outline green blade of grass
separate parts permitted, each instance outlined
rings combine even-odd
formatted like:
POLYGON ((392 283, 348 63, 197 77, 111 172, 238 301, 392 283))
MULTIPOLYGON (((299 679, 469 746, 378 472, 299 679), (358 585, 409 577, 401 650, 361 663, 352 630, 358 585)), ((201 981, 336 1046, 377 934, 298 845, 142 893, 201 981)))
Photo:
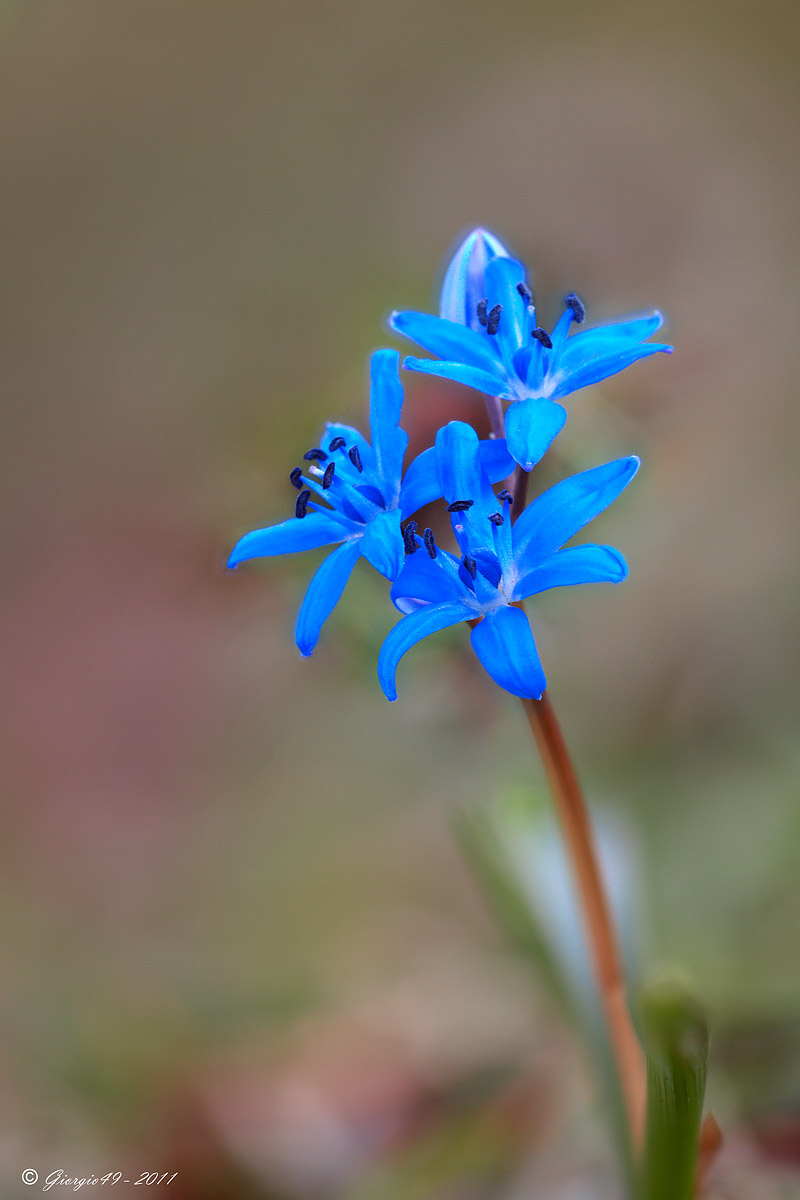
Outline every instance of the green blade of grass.
POLYGON ((705 1015, 699 1005, 677 985, 662 984, 648 989, 641 999, 641 1020, 647 1064, 648 1105, 645 1147, 640 1179, 639 1200, 692 1200, 700 1126, 707 1071, 708 1031, 705 1015))

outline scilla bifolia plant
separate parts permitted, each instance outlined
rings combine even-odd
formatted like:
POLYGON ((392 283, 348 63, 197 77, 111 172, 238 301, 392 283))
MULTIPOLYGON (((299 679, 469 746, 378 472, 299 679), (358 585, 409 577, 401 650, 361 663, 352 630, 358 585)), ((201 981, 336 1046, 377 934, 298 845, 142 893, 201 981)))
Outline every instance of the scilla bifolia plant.
MULTIPOLYGON (((566 297, 563 315, 549 333, 537 323, 532 291, 523 267, 494 235, 477 228, 459 246, 445 273, 438 316, 410 311, 392 313, 390 325, 436 357, 406 357, 403 367, 461 382, 480 393, 488 408, 492 437, 482 441, 469 423, 453 420, 438 431, 434 445, 404 467, 408 436, 401 427, 403 396, 397 352, 383 348, 371 356, 370 440, 352 426, 332 422, 289 477, 297 493, 292 518, 246 534, 231 552, 229 567, 247 560, 335 545, 311 580, 299 614, 295 639, 302 654, 309 655, 361 556, 390 583, 389 597, 402 615, 383 643, 377 666, 379 683, 389 701, 396 699, 396 671, 403 654, 427 636, 459 623, 469 624, 472 649, 492 681, 521 700, 550 785, 568 853, 613 1074, 612 1091, 620 1102, 623 1156, 630 1193, 638 1200, 691 1200, 698 1173, 698 1159, 714 1140, 710 1121, 699 1135, 708 1040, 702 1016, 678 990, 652 989, 638 1001, 640 1035, 632 1020, 617 938, 580 785, 546 692, 547 682, 523 603, 541 591, 563 586, 624 580, 628 568, 618 549, 602 544, 565 545, 621 494, 638 470, 639 458, 627 456, 567 478, 526 504, 527 478, 567 421, 563 398, 669 346, 647 340, 663 323, 658 312, 584 330, 585 307, 574 292, 566 297), (455 537, 452 550, 438 544, 430 527, 421 531, 413 514, 436 499, 446 504, 455 537)), ((488 856, 472 836, 472 858, 480 871, 488 856)))

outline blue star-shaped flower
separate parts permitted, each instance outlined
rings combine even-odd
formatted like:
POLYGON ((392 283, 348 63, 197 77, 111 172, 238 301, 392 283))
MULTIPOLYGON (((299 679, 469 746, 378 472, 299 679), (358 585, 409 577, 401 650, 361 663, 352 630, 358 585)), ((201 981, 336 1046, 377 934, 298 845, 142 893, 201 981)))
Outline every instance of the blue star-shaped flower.
POLYGON ((405 615, 390 632, 381 649, 378 666, 379 681, 388 699, 396 699, 395 673, 400 659, 419 639, 462 621, 478 621, 471 633, 472 646, 485 669, 499 685, 518 697, 539 699, 547 684, 526 614, 518 603, 549 588, 592 582, 620 582, 627 574, 626 562, 615 548, 603 545, 583 545, 562 549, 563 544, 608 506, 630 482, 640 463, 636 456, 619 459, 564 480, 535 499, 511 525, 508 492, 495 496, 480 460, 477 434, 469 425, 453 421, 438 432, 435 446, 443 489, 461 553, 460 559, 435 545, 429 530, 424 538, 414 537, 416 553, 408 557, 390 592, 394 603, 405 615))
MULTIPOLYGON (((371 444, 352 426, 329 422, 320 445, 305 453, 306 475, 296 466, 289 477, 298 491, 294 517, 279 524, 249 532, 236 544, 227 563, 231 569, 252 558, 273 556, 342 543, 322 563, 310 583, 299 614, 296 631, 297 644, 304 657, 312 654, 323 624, 342 595, 356 561, 363 555, 387 579, 395 580, 403 567, 405 546, 414 533, 401 532, 401 519, 443 495, 434 447, 417 456, 403 476, 402 467, 409 435, 399 427, 404 394, 398 376, 399 354, 385 348, 374 353, 371 360, 370 424, 371 444)), ((501 439, 480 443, 480 459, 491 480, 506 478, 514 463, 501 439)))
POLYGON ((574 391, 607 378, 641 358, 660 352, 671 352, 671 346, 646 341, 664 322, 658 311, 569 336, 573 325, 584 322, 585 308, 574 293, 566 297, 564 314, 550 333, 539 327, 523 264, 509 255, 498 239, 482 230, 475 230, 458 249, 447 270, 442 290, 439 317, 413 311, 393 312, 389 325, 437 356, 440 361, 408 357, 403 362, 407 368, 451 379, 512 403, 504 416, 506 439, 513 458, 527 471, 537 463, 566 421, 566 411, 558 401, 574 391))

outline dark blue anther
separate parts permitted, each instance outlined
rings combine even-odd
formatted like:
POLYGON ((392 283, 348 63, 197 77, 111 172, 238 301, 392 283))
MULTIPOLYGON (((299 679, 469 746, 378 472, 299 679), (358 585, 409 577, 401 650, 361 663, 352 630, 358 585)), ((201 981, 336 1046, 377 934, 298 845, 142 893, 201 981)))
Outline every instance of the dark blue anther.
POLYGON ((428 526, 423 533, 423 541, 426 549, 431 559, 435 559, 437 553, 435 544, 433 531, 428 526))
POLYGON ((327 453, 318 447, 314 447, 308 451, 303 455, 304 460, 309 461, 324 462, 328 457, 327 453))
POLYGON ((487 299, 481 299, 477 305, 477 314, 479 323, 486 328, 488 322, 487 313, 487 299))
POLYGON ((295 517, 301 519, 305 517, 307 513, 307 506, 311 493, 309 489, 303 489, 297 496, 295 508, 295 517))
POLYGON ((495 512, 497 513, 490 514, 488 518, 495 526, 501 526, 504 522, 504 518, 500 512, 495 512))
POLYGON ((502 310, 502 305, 497 304, 488 312, 487 323, 487 333, 490 335, 495 335, 498 329, 500 317, 502 310))
POLYGON ((448 512, 459 512, 467 510, 474 504, 474 500, 458 500, 448 504, 448 512))
POLYGON ((332 439, 329 445, 329 451, 334 452, 345 446, 346 440, 343 436, 338 435, 332 439))
POLYGON ((410 520, 402 529, 402 533, 404 541, 405 553, 409 555, 415 553, 418 548, 416 540, 414 536, 418 527, 418 523, 414 520, 410 520))
POLYGON ((348 455, 352 463, 360 473, 363 469, 360 455, 357 445, 352 445, 348 451, 348 455))
POLYGON ((508 501, 510 506, 513 502, 513 498, 511 494, 507 489, 504 489, 498 493, 498 498, 504 501, 508 501))
POLYGON ((532 331, 532 337, 538 341, 547 349, 552 349, 552 342, 550 337, 544 329, 540 328, 537 328, 532 331))
POLYGON ((579 324, 583 322, 585 318, 585 308, 578 296, 574 293, 570 293, 565 298, 565 304, 572 311, 574 321, 579 324))
POLYGON ((296 489, 300 490, 302 486, 302 471, 300 467, 296 467, 289 473, 289 478, 291 483, 296 489))
POLYGON ((523 280, 516 285, 516 289, 519 294, 525 301, 527 305, 533 304, 533 295, 531 289, 523 280))
POLYGON ((473 579, 476 577, 477 567, 475 560, 469 554, 465 554, 463 558, 463 565, 473 579))
POLYGON ((322 480, 322 487, 327 490, 332 484, 335 472, 335 464, 332 460, 326 467, 322 480))

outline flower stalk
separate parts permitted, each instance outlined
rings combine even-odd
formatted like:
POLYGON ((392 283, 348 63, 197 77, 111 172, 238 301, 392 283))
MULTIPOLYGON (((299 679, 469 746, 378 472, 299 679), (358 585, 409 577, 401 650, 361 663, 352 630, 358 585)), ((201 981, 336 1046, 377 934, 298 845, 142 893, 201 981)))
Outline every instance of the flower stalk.
POLYGON ((633 1152, 640 1150, 644 1133, 647 1085, 644 1054, 628 1010, 623 969, 609 904, 599 866, 590 823, 581 788, 554 711, 545 692, 540 700, 525 699, 521 701, 542 761, 562 827, 574 875, 593 968, 627 1116, 633 1152))

